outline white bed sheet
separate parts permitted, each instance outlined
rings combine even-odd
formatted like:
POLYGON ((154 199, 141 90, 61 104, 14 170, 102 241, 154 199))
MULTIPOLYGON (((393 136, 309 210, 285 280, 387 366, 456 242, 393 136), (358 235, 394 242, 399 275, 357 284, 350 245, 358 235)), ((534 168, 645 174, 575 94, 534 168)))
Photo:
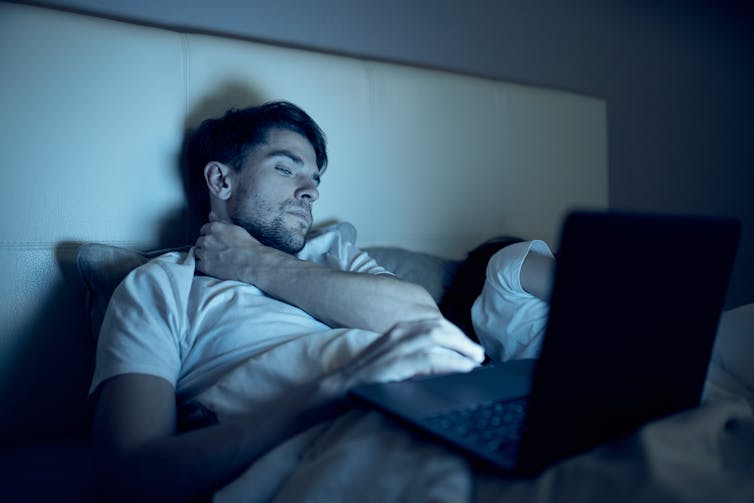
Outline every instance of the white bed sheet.
MULTIPOLYGON (((242 475, 215 494, 215 502, 259 501, 427 501, 448 502, 535 501, 612 501, 754 502, 754 415, 747 399, 727 394, 711 394, 707 402, 700 407, 648 424, 633 436, 565 461, 532 480, 510 480, 472 468, 466 459, 416 434, 376 412, 355 409, 334 420, 311 428, 278 446, 250 466, 242 475)), ((343 362, 374 339, 360 331, 344 330, 317 337, 307 337, 283 344, 235 369, 216 385, 201 395, 200 401, 215 412, 222 421, 313 376, 343 362)))

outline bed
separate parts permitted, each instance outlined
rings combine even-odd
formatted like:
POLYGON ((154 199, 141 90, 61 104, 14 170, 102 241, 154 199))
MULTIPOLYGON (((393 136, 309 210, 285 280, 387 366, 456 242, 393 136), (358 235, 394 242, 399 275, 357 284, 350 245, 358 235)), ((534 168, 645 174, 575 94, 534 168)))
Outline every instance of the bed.
MULTIPOLYGON (((712 501, 750 501, 754 492, 754 429, 751 352, 754 306, 749 305, 724 312, 705 388, 703 405, 651 423, 630 436, 559 463, 533 479, 511 479, 503 476, 419 435, 380 413, 357 407, 341 417, 319 425, 287 441, 253 464, 243 475, 216 493, 214 501, 521 501, 712 501)), ((281 384, 302 380, 328 366, 328 360, 343 350, 333 350, 333 342, 310 339, 280 346, 271 354, 236 368, 200 397, 202 404, 212 410, 221 421, 243 413, 250 404, 285 391, 281 384), (291 362, 282 369, 275 363, 282 360, 291 362), (253 390, 245 384, 254 381, 253 390)), ((79 265, 87 286, 93 333, 103 317, 106 300, 125 274, 154 255, 102 244, 85 244, 78 252, 79 265)), ((393 247, 368 247, 371 255, 399 276, 424 285, 441 305, 445 293, 464 267, 464 261, 393 247)))
MULTIPOLYGON (((0 206, 4 215, 0 262, 6 281, 0 284, 0 387, 2 444, 0 498, 6 501, 94 500, 93 458, 88 438, 90 408, 87 398, 97 328, 114 286, 129 271, 163 249, 190 245, 198 222, 180 163, 186 130, 226 109, 280 98, 296 102, 314 116, 328 134, 331 156, 316 215, 318 225, 350 221, 358 231, 358 244, 397 275, 424 285, 438 302, 457 276, 467 252, 494 235, 544 239, 554 246, 563 212, 574 207, 607 208, 607 109, 604 101, 595 97, 428 69, 321 53, 228 37, 153 27, 37 7, 0 2, 0 161, 7 167, 0 171, 0 206)), ((288 500, 462 501, 555 500, 754 501, 754 374, 754 306, 746 305, 724 312, 702 406, 647 426, 632 437, 559 464, 535 480, 505 480, 470 465, 464 458, 416 437, 377 414, 357 410, 284 443, 215 495, 218 501, 288 500)), ((228 393, 207 398, 232 411, 228 393)))

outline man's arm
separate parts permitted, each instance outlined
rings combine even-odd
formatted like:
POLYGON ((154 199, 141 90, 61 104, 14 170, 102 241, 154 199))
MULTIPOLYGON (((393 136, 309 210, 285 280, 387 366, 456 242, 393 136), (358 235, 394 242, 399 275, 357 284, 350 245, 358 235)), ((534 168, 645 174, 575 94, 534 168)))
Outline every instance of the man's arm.
POLYGON ((175 396, 172 385, 162 378, 140 374, 125 374, 108 379, 100 387, 94 420, 93 431, 98 460, 99 479, 104 501, 180 501, 211 493, 230 481, 262 454, 293 435, 344 410, 347 405, 345 392, 359 382, 409 377, 413 375, 469 370, 482 361, 483 351, 447 321, 435 319, 400 323, 366 348, 347 365, 312 382, 290 390, 276 399, 256 407, 242 418, 177 435, 175 396))
POLYGON ((388 275, 375 275, 333 270, 295 257, 281 251, 262 245, 242 228, 234 225, 214 221, 203 227, 195 249, 197 268, 206 274, 223 279, 234 279, 253 284, 269 295, 296 306, 329 325, 335 327, 360 328, 382 333, 401 321, 416 320, 440 316, 439 309, 429 293, 422 287, 388 275))
POLYGON ((175 395, 171 384, 159 377, 139 374, 127 374, 112 378, 102 384, 93 426, 95 444, 98 451, 99 489, 104 500, 127 501, 181 501, 206 495, 229 482, 253 461, 276 444, 331 415, 336 402, 326 399, 321 381, 294 390, 282 400, 264 405, 245 418, 176 435, 175 395))

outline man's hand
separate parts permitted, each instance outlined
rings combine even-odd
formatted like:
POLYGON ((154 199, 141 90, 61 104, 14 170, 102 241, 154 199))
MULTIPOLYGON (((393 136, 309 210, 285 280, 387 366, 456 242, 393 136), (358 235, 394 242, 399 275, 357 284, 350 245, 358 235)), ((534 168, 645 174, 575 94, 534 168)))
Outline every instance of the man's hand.
POLYGON ((203 226, 194 250, 197 269, 202 273, 221 279, 238 280, 255 286, 270 296, 297 307, 331 327, 359 328, 381 333, 386 332, 398 322, 441 317, 440 312, 430 294, 422 287, 390 275, 376 275, 330 269, 262 244, 241 227, 220 220, 210 213, 210 222, 203 226))
POLYGON ((197 269, 204 274, 220 279, 247 280, 249 271, 261 257, 264 253, 282 253, 263 245, 251 235, 242 227, 220 220, 214 213, 210 213, 208 223, 202 226, 199 237, 196 242, 194 250, 197 269))
POLYGON ((433 318, 398 323, 391 329, 367 347, 349 363, 337 371, 342 386, 347 389, 356 384, 366 382, 402 380, 413 376, 455 372, 465 372, 471 370, 482 362, 484 355, 483 349, 467 337, 454 325, 443 318, 433 318))

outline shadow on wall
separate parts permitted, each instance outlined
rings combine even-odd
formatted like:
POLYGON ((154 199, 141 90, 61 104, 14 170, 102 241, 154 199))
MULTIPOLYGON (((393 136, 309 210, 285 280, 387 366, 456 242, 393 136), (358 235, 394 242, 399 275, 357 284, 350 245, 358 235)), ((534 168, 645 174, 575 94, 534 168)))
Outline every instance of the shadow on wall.
MULTIPOLYGON (((5 410, 0 419, 0 444, 10 445, 29 440, 39 441, 55 437, 88 437, 90 428, 91 412, 87 395, 94 366, 95 340, 90 331, 90 322, 86 308, 86 287, 75 262, 82 242, 64 241, 55 245, 54 258, 58 271, 51 274, 54 279, 27 324, 19 328, 19 334, 7 334, 12 340, 20 341, 14 348, 10 363, 3 371, 5 375, 0 395, 5 410)), ((175 167, 180 175, 188 204, 165 215, 154 215, 162 221, 158 247, 164 248, 193 243, 195 234, 206 218, 208 205, 201 169, 191 171, 189 162, 192 134, 204 118, 219 117, 229 108, 242 108, 263 103, 261 95, 245 83, 228 81, 199 101, 185 119, 186 129, 175 167)))
POLYGON ((204 166, 200 166, 192 162, 197 148, 195 133, 204 119, 221 117, 230 108, 243 108, 259 105, 266 101, 254 88, 243 82, 229 81, 219 86, 216 91, 201 98, 189 113, 185 121, 186 128, 180 153, 176 163, 183 186, 188 209, 165 220, 163 236, 169 245, 191 244, 196 240, 200 228, 207 220, 209 205, 203 174, 204 166), (188 235, 183 237, 183 242, 167 241, 176 237, 170 235, 177 217, 183 226, 188 218, 188 235))
POLYGON ((87 394, 93 369, 94 341, 86 327, 87 323, 84 305, 84 285, 76 267, 76 257, 80 243, 62 242, 55 247, 55 257, 62 279, 57 280, 40 304, 40 309, 27 325, 20 328, 20 334, 12 335, 13 339, 20 341, 14 351, 2 382, 8 385, 0 391, 4 411, 0 425, 0 444, 9 445, 29 439, 40 440, 59 435, 84 437, 88 435, 90 415, 87 394))

